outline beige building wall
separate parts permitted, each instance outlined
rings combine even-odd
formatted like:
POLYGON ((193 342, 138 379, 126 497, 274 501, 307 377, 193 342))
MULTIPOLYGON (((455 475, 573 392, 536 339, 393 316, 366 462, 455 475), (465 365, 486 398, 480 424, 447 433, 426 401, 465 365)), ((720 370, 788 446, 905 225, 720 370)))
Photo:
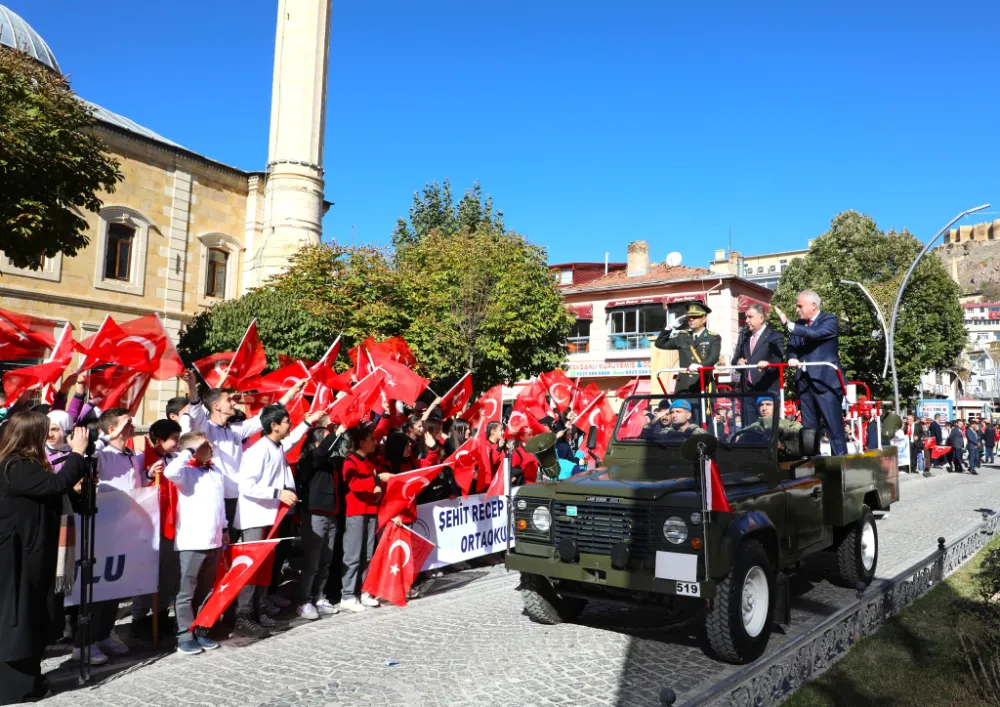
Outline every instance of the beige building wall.
MULTIPOLYGON (((46 260, 40 272, 13 268, 4 256, 0 256, 0 307, 72 324, 78 341, 94 333, 108 313, 118 322, 157 312, 176 342, 180 328, 199 312, 224 299, 236 297, 242 293, 245 243, 260 231, 256 200, 262 178, 103 124, 97 130, 120 163, 123 178, 112 194, 99 194, 104 204, 100 214, 86 213, 88 245, 73 257, 60 256, 46 260), (104 279, 104 267, 108 226, 120 222, 135 231, 128 281, 104 279), (214 247, 227 253, 225 298, 206 295, 208 251, 214 247)), ((151 382, 138 421, 146 424, 163 416, 165 402, 179 391, 176 381, 151 382)))

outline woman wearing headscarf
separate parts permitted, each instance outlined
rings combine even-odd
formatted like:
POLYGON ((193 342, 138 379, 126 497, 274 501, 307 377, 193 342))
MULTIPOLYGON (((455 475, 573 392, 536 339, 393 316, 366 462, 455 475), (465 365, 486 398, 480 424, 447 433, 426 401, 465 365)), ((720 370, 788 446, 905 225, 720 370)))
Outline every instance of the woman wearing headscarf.
POLYGON ((86 431, 76 430, 69 439, 70 450, 59 472, 54 471, 47 458, 45 449, 50 419, 38 412, 20 412, 12 416, 6 425, 0 445, 0 578, 0 664, 0 705, 13 704, 44 696, 46 688, 41 676, 41 661, 46 645, 58 636, 62 625, 61 593, 71 593, 74 571, 72 552, 75 546, 71 512, 64 505, 68 492, 83 480, 87 467, 82 455, 87 445, 86 431))

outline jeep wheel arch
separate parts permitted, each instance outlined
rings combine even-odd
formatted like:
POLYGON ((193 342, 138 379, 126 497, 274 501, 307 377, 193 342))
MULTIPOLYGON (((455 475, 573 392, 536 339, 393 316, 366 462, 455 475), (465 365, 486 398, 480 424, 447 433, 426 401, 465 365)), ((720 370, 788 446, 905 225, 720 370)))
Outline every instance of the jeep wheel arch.
POLYGON ((773 523, 766 514, 757 511, 744 514, 733 519, 726 530, 723 545, 724 566, 727 572, 736 560, 738 547, 747 539, 751 538, 759 542, 767 552, 773 568, 778 569, 779 554, 778 533, 773 523))

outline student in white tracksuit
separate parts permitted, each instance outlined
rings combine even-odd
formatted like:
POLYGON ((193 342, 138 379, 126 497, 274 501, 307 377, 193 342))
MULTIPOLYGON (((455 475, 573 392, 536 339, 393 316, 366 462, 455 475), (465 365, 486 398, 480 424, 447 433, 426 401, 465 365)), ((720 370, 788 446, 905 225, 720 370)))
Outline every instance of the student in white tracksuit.
MULTIPOLYGON (((229 392, 220 388, 209 389, 202 402, 198 396, 197 380, 193 371, 187 370, 182 377, 188 386, 190 403, 187 415, 190 420, 190 430, 203 433, 213 447, 213 463, 217 465, 225 477, 226 516, 230 528, 234 528, 234 519, 238 496, 238 479, 243 453, 243 442, 262 430, 259 416, 230 424, 227 420, 237 412, 229 392)), ((286 405, 298 394, 306 383, 305 378, 290 389, 281 399, 281 404, 286 405)), ((235 537, 231 532, 231 540, 235 541, 235 537)))
MULTIPOLYGON (((293 431, 288 411, 282 405, 275 404, 264 407, 259 416, 265 435, 243 454, 238 484, 239 492, 235 521, 243 542, 263 540, 273 525, 282 504, 293 507, 298 501, 295 491, 295 481, 285 456, 302 438, 313 424, 325 417, 325 413, 321 411, 310 413, 293 431)), ((237 633, 257 636, 261 627, 267 628, 271 623, 260 610, 267 588, 249 585, 240 592, 237 609, 237 633)), ((280 571, 277 558, 275 562, 276 571, 280 571)))

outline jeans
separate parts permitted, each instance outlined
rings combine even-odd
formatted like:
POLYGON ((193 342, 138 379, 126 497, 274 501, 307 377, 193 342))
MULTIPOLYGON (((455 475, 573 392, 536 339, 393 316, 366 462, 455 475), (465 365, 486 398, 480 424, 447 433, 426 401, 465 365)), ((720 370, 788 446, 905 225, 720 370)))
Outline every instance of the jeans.
POLYGON ((346 516, 343 540, 342 583, 342 599, 348 599, 355 597, 360 587, 358 579, 360 573, 360 584, 363 584, 374 551, 377 516, 373 515, 346 516))
POLYGON ((971 472, 976 470, 980 465, 980 459, 981 451, 977 448, 969 448, 969 457, 968 461, 969 465, 969 471, 971 472))
POLYGON ((302 604, 315 601, 322 596, 329 576, 336 543, 338 527, 337 517, 305 512, 303 516, 301 526, 304 555, 304 563, 300 584, 302 604))
POLYGON ((995 443, 993 444, 988 444, 985 446, 984 463, 991 464, 995 463, 994 455, 994 451, 995 443))
MULTIPOLYGON (((259 617, 259 612, 263 601, 267 593, 267 587, 248 584, 239 592, 237 603, 237 615, 259 617)), ((251 542, 265 539, 270 527, 242 529, 242 542, 251 542)), ((273 562, 279 563, 276 557, 273 562)))
POLYGON ((190 627, 201 608, 210 596, 213 590, 218 565, 221 558, 221 548, 204 550, 181 551, 179 555, 180 573, 180 587, 176 597, 175 610, 177 622, 178 643, 194 638, 190 627))

